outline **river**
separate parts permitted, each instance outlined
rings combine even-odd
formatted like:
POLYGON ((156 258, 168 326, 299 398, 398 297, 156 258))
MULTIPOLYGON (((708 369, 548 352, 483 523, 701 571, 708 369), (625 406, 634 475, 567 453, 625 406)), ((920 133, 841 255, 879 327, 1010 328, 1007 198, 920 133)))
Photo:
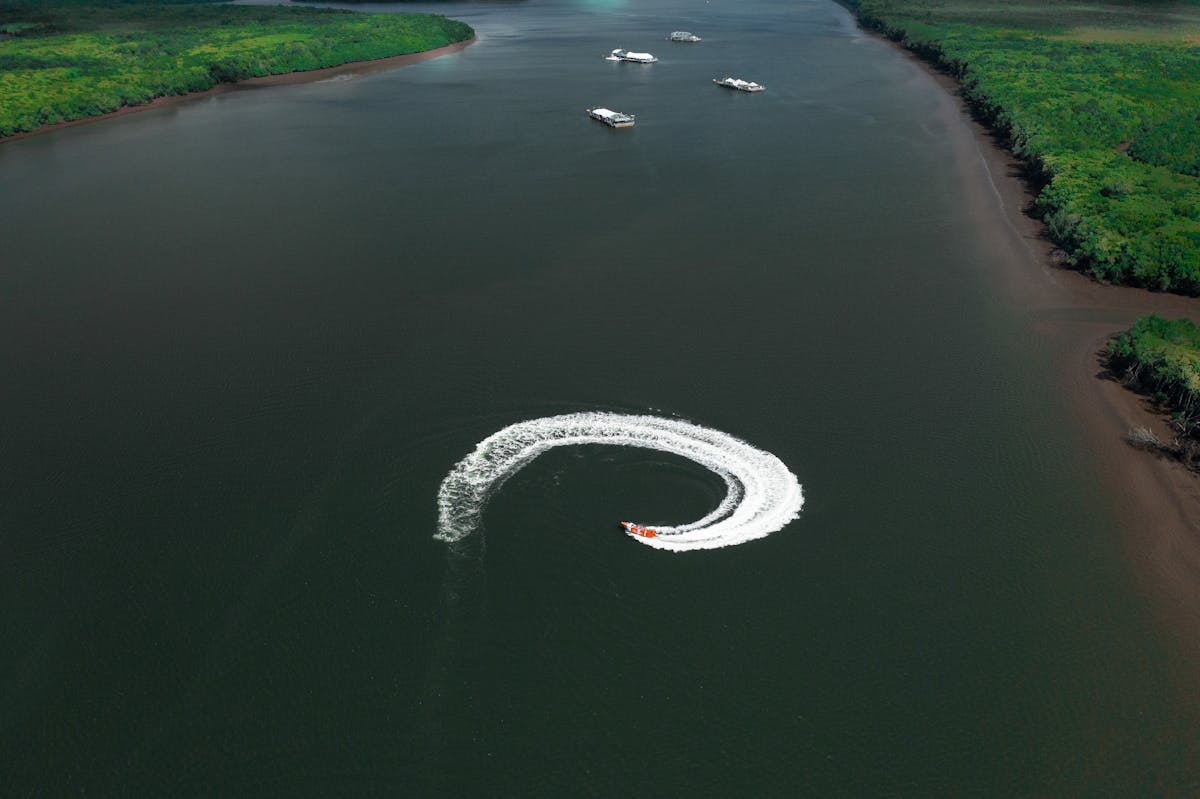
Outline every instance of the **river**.
POLYGON ((0 470, 0 746, 4 795, 242 795, 1183 796, 1200 786, 1195 707, 1180 699, 1179 666, 1127 561, 1128 551, 1051 357, 1030 328, 1005 278, 1015 251, 993 245, 1003 220, 981 211, 975 144, 957 103, 913 61, 857 29, 844 8, 817 0, 536 0, 402 6, 460 17, 480 34, 467 50, 402 69, 307 84, 241 89, 0 146, 0 356, 5 367, 0 470), (657 450, 590 446, 555 449, 527 466, 492 497, 480 528, 454 548, 435 538, 441 480, 480 440, 517 421, 586 410, 660 415, 719 429, 774 454, 798 477, 806 498, 798 519, 765 538, 726 548, 671 554, 639 545, 616 526, 623 519, 669 524, 697 519, 717 505, 725 486, 708 470, 657 450), (595 104, 638 115, 633 130, 610 130, 583 114, 595 104), (604 61, 614 46, 655 52, 652 66, 604 61), (713 86, 727 74, 767 85, 755 96, 713 86), (694 45, 663 41, 677 28, 702 36, 694 45))

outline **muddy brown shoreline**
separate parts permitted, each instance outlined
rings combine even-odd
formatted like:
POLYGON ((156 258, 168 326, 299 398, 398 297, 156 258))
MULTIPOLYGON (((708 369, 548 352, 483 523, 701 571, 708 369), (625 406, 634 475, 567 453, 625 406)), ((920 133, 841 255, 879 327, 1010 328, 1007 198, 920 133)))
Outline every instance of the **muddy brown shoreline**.
POLYGON ((1029 214, 1038 188, 1030 183, 1027 165, 1005 148, 1002 138, 974 118, 956 79, 888 37, 863 28, 865 34, 898 50, 946 90, 948 114, 971 132, 966 141, 952 141, 957 163, 978 166, 964 169, 967 191, 979 219, 1002 219, 1003 225, 979 225, 987 246, 1001 248, 1012 267, 997 277, 1020 313, 1027 317, 1030 333, 1047 346, 1061 370, 1061 383, 1047 387, 1048 402, 1061 391, 1065 409, 1078 420, 1094 473, 1108 497, 1124 540, 1136 589, 1151 599, 1181 696, 1200 705, 1200 680, 1196 666, 1200 657, 1200 478, 1177 462, 1130 446, 1126 437, 1134 427, 1148 427, 1166 440, 1171 437, 1165 420, 1148 399, 1110 378, 1101 355, 1110 337, 1128 328, 1135 318, 1153 312, 1173 318, 1186 317, 1200 323, 1200 299, 1102 283, 1078 271, 1061 266, 1043 223, 1029 214))
POLYGON ((477 36, 466 40, 430 50, 376 59, 350 62, 336 66, 256 77, 232 83, 220 83, 204 91, 159 97, 142 104, 122 107, 110 112, 42 126, 36 129, 0 138, 0 144, 46 134, 66 128, 93 123, 144 111, 181 104, 215 95, 264 87, 316 82, 342 76, 357 76, 399 68, 461 51, 476 41, 477 36))

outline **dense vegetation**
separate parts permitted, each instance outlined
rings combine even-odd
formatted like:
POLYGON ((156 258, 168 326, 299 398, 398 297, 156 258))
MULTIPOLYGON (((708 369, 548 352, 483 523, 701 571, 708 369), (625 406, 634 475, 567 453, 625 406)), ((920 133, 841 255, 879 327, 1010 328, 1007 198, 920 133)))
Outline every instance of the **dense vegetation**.
POLYGON ((1200 328, 1187 319, 1168 320, 1153 314, 1137 319, 1129 331, 1119 335, 1109 343, 1108 352, 1111 368, 1136 388, 1152 395, 1163 407, 1171 412, 1176 439, 1168 445, 1143 432, 1138 443, 1170 452, 1184 459, 1191 465, 1200 467, 1200 328))
POLYGON ((1041 190, 1036 205, 1052 236, 1076 265, 1101 279, 1193 294, 1200 293, 1200 92, 1200 4, 1195 0, 1171 3, 1135 2, 1097 4, 1057 0, 996 3, 992 0, 848 0, 865 26, 881 31, 958 76, 968 101, 989 124, 1009 137, 1014 152, 1028 161, 1041 190))
POLYGON ((78 2, 15 2, 0 0, 0 30, 16 36, 0 41, 0 137, 145 102, 157 97, 203 90, 220 83, 422 51, 469 39, 474 33, 466 24, 430 14, 363 14, 325 9, 168 3, 78 2))
POLYGON ((1188 112, 1171 117, 1166 122, 1153 126, 1131 143, 1128 152, 1130 156, 1147 163, 1166 167, 1177 173, 1200 177, 1200 119, 1195 108, 1188 112))

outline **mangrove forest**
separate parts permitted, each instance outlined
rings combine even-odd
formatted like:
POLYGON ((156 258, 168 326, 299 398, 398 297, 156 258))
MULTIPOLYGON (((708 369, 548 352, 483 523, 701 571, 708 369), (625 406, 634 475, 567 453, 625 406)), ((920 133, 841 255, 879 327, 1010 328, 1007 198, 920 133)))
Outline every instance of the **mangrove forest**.
POLYGON ((419 52, 470 39, 474 31, 464 23, 431 14, 370 14, 319 8, 188 3, 45 0, 38 2, 0 0, 0 137, 145 103, 155 98, 206 90, 217 84, 261 76, 307 70, 419 52))
POLYGON ((1196 437, 1200 429, 1200 328, 1188 319, 1169 320, 1154 314, 1138 318, 1129 330, 1115 337, 1109 343, 1107 353, 1111 370, 1134 389, 1149 395, 1169 416, 1174 435, 1174 441, 1164 442, 1145 430, 1133 431, 1133 443, 1173 454, 1194 467, 1200 467, 1200 440, 1196 437))
POLYGON ((1200 294, 1200 5, 1195 0, 1179 3, 1134 2, 1097 4, 1044 0, 997 4, 980 0, 848 0, 864 27, 882 32, 958 78, 965 98, 983 121, 1005 136, 1015 154, 1026 160, 1038 193, 1035 210, 1072 264, 1102 280, 1190 294, 1200 294))

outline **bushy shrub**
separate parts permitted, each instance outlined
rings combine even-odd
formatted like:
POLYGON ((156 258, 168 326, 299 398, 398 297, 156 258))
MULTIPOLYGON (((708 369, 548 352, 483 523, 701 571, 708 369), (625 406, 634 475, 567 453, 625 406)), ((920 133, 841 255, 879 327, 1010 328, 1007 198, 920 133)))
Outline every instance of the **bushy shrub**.
POLYGON ((1193 176, 1200 176, 1200 116, 1195 112, 1174 115, 1163 122, 1153 126, 1131 143, 1128 150, 1129 156, 1146 163, 1165 167, 1177 173, 1193 176))

